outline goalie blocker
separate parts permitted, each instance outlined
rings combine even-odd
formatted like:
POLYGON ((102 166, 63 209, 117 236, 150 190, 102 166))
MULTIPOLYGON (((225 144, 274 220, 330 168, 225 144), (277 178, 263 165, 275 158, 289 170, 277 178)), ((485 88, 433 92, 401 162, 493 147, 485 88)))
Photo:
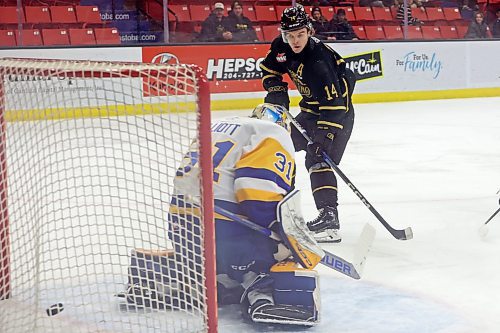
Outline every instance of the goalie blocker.
MULTIPOLYGON (((300 206, 298 191, 293 191, 280 202, 277 208, 278 221, 274 225, 288 249, 284 255, 281 246, 275 256, 279 262, 272 266, 269 271, 256 274, 250 271, 246 274, 248 282, 243 284, 234 283, 230 289, 228 287, 227 274, 222 281, 218 275, 218 296, 220 305, 240 302, 246 306, 249 318, 254 322, 312 326, 319 322, 319 305, 320 301, 318 275, 313 269, 320 261, 324 253, 307 230, 299 208, 300 206)), ((196 277, 183 276, 175 266, 174 256, 183 252, 179 249, 167 251, 148 251, 140 249, 131 250, 128 283, 126 292, 119 294, 124 300, 121 304, 122 309, 150 308, 155 309, 186 309, 190 307, 193 292, 198 292, 187 282, 196 277)))

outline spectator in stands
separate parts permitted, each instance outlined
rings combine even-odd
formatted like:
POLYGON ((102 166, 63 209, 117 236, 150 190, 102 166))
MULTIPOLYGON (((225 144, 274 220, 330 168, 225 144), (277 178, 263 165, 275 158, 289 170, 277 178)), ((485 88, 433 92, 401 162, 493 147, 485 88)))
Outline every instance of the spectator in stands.
POLYGON ((488 27, 484 19, 484 14, 481 12, 477 12, 474 14, 474 18, 472 22, 471 22, 465 35, 465 38, 474 39, 480 39, 489 38, 488 33, 488 27))
POLYGON ((334 35, 336 40, 358 40, 359 38, 355 33, 351 24, 347 21, 346 13, 343 8, 338 9, 336 14, 333 18, 330 23, 330 28, 334 35))
POLYGON ((496 11, 496 20, 493 25, 492 28, 493 38, 500 38, 500 9, 499 7, 496 11))
MULTIPOLYGON (((406 11, 407 15, 408 25, 421 25, 424 23, 412 15, 412 8, 421 8, 422 11, 425 11, 425 9, 422 5, 418 3, 413 0, 408 0, 407 2, 407 6, 406 11)), ((403 0, 399 0, 398 8, 396 16, 396 19, 401 21, 401 24, 404 24, 404 19, 405 13, 404 6, 404 2, 403 0)))
POLYGON ((202 24, 202 28, 199 36, 194 40, 205 42, 215 42, 232 41, 233 37, 231 31, 226 31, 226 22, 224 22, 228 19, 224 16, 224 5, 220 2, 215 3, 213 11, 208 17, 202 24))
POLYGON ((334 40, 336 39, 330 30, 330 23, 323 15, 320 7, 316 6, 312 8, 312 24, 314 31, 314 36, 321 40, 334 40))
POLYGON ((253 42, 258 40, 256 33, 253 27, 252 22, 248 18, 243 15, 243 7, 240 1, 234 1, 231 6, 231 10, 225 22, 226 31, 232 32, 232 41, 239 42, 253 42))
POLYGON ((476 11, 480 11, 476 0, 458 0, 458 4, 462 18, 468 20, 472 20, 476 11))

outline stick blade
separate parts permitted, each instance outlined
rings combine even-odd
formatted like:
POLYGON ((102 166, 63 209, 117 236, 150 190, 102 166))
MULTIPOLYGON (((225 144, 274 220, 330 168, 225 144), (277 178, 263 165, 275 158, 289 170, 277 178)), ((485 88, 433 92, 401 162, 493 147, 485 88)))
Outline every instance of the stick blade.
POLYGON ((375 238, 376 232, 375 228, 369 224, 366 223, 361 233, 356 246, 356 250, 355 250, 353 263, 359 275, 361 275, 364 269, 367 257, 375 238))

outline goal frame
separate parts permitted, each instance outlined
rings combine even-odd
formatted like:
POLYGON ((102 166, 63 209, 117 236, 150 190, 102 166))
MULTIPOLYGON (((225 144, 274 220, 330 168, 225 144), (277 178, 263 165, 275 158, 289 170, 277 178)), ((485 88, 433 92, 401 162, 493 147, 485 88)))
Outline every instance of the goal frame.
MULTIPOLYGON (((162 71, 166 75, 176 70, 177 66, 191 69, 195 74, 196 85, 197 124, 199 147, 199 158, 201 179, 200 183, 203 203, 202 216, 204 223, 204 233, 203 237, 205 282, 206 324, 208 333, 215 333, 218 329, 217 324, 218 320, 217 307, 215 227, 214 219, 212 153, 211 146, 210 88, 208 80, 201 67, 194 65, 147 64, 127 62, 74 60, 56 59, 4 58, 4 60, 15 60, 28 63, 38 63, 43 69, 43 76, 59 77, 58 76, 85 78, 116 78, 125 76, 132 77, 142 77, 141 66, 145 65, 149 68, 157 68, 158 73, 162 71), (93 69, 94 70, 77 69, 78 66, 63 68, 57 68, 57 63, 75 63, 96 64, 104 66, 108 64, 113 65, 123 65, 120 70, 93 69)), ((8 190, 7 137, 6 102, 4 81, 6 73, 5 67, 0 66, 0 243, 0 302, 11 297, 11 273, 10 264, 11 260, 10 225, 8 210, 8 190)), ((30 75, 30 68, 19 66, 25 69, 26 75, 30 75)), ((38 76, 40 67, 36 67, 38 76)))

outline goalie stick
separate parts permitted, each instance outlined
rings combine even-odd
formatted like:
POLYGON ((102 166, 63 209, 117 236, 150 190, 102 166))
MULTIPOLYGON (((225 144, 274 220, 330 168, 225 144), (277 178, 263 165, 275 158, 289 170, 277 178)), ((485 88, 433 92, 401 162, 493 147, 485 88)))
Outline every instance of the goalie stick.
MULTIPOLYGON (((334 162, 328 155, 326 152, 322 151, 322 155, 325 161, 342 179, 348 186, 358 197, 362 202, 370 211, 382 224, 391 234, 394 237, 399 240, 408 240, 413 238, 413 233, 411 227, 408 227, 402 230, 393 228, 378 212, 368 201, 334 162)), ((312 144, 313 142, 307 132, 298 122, 291 114, 288 110, 284 109, 288 117, 296 128, 308 142, 308 144, 312 144)))
MULTIPOLYGON (((354 279, 360 279, 362 271, 364 267, 367 256, 374 239, 375 229, 368 224, 366 224, 356 245, 356 249, 353 263, 350 262, 330 252, 323 249, 325 255, 321 261, 322 264, 341 273, 354 279)), ((259 225, 231 212, 224 209, 218 206, 214 206, 214 212, 231 219, 240 224, 265 235, 270 238, 280 242, 282 241, 281 237, 275 232, 259 225)))

